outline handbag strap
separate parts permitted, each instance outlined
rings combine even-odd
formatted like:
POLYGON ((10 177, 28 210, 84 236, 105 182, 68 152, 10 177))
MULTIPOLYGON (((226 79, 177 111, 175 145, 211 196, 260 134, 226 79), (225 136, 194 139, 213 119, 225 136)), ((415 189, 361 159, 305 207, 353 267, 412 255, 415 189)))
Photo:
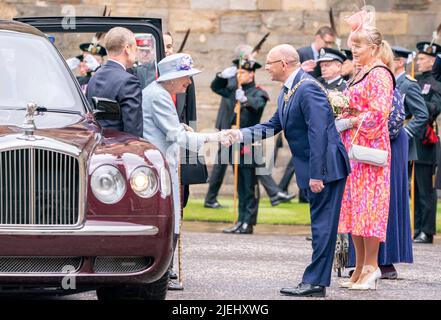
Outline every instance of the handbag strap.
POLYGON ((355 135, 354 136, 351 142, 351 144, 352 146, 358 134, 362 124, 364 121, 367 115, 367 113, 365 113, 359 125, 355 135))

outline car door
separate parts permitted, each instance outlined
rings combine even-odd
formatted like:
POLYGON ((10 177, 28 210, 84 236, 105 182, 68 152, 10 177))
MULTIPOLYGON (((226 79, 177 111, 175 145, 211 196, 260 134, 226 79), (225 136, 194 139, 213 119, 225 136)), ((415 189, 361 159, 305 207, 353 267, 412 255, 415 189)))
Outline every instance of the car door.
POLYGON ((47 35, 63 56, 76 77, 83 92, 85 93, 88 81, 95 71, 98 70, 96 66, 104 64, 106 60, 105 56, 101 57, 97 54, 93 54, 94 59, 89 58, 83 59, 91 53, 97 53, 95 48, 101 48, 105 33, 114 27, 124 27, 132 31, 136 36, 138 47, 138 55, 137 62, 130 72, 136 75, 140 81, 142 89, 158 77, 157 63, 165 56, 162 34, 162 23, 161 19, 154 18, 130 17, 79 17, 69 20, 65 17, 20 17, 13 20, 32 25, 47 35), (89 63, 91 59, 94 63, 89 63), (93 49, 88 51, 89 47, 93 49))

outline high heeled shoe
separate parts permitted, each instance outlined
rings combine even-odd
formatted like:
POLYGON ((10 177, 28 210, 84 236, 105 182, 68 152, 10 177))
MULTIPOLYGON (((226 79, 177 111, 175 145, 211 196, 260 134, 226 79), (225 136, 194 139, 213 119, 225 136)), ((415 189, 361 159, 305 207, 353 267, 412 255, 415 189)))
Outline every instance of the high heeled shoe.
POLYGON ((354 282, 353 282, 349 280, 347 281, 343 281, 339 283, 339 287, 342 288, 350 288, 356 283, 354 282))
POLYGON ((381 277, 381 270, 377 266, 376 270, 375 267, 368 265, 363 267, 362 275, 364 273, 369 273, 369 274, 365 276, 362 283, 355 283, 348 289, 353 290, 376 290, 378 281, 381 277))

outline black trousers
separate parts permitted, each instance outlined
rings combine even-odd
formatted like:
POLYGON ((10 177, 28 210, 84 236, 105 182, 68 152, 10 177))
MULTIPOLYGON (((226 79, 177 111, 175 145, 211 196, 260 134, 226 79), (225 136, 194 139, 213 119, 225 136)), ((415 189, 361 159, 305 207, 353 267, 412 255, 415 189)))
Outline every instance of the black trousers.
MULTIPOLYGON (((229 164, 220 164, 219 159, 222 159, 222 146, 218 150, 216 163, 213 167, 209 180, 209 187, 205 199, 205 203, 213 203, 217 201, 217 197, 220 189, 222 185, 223 181, 228 165, 229 164)), ((259 181, 263 186, 269 197, 271 198, 277 195, 278 192, 281 191, 271 175, 260 175, 256 177, 258 177, 259 181)), ((276 158, 277 153, 276 151, 275 156, 276 158)))
MULTIPOLYGON (((290 183, 292 178, 295 173, 295 169, 293 163, 293 159, 291 158, 286 167, 285 172, 278 186, 281 190, 287 192, 290 183)), ((299 193, 299 202, 303 203, 307 203, 308 202, 307 198, 307 194, 306 190, 300 188, 299 193)))
POLYGON ((259 200, 258 188, 257 182, 257 178, 255 172, 255 168, 251 167, 239 167, 238 174, 238 187, 239 209, 239 214, 238 221, 252 225, 256 225, 257 221, 258 206, 259 200))
POLYGON ((434 166, 429 164, 423 164, 415 163, 415 200, 414 235, 418 235, 421 231, 429 235, 434 235, 436 232, 436 222, 437 200, 437 195, 433 183, 434 166))

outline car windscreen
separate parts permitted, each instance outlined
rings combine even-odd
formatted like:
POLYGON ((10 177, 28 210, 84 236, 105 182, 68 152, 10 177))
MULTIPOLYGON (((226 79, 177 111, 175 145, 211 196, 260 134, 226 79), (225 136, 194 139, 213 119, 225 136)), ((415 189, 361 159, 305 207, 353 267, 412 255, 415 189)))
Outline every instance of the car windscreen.
POLYGON ((79 92, 74 84, 73 80, 58 53, 48 40, 38 36, 10 31, 0 31, 0 83, 0 109, 13 108, 25 108, 28 102, 32 102, 49 109, 60 109, 64 110, 84 113, 84 106, 79 92))

